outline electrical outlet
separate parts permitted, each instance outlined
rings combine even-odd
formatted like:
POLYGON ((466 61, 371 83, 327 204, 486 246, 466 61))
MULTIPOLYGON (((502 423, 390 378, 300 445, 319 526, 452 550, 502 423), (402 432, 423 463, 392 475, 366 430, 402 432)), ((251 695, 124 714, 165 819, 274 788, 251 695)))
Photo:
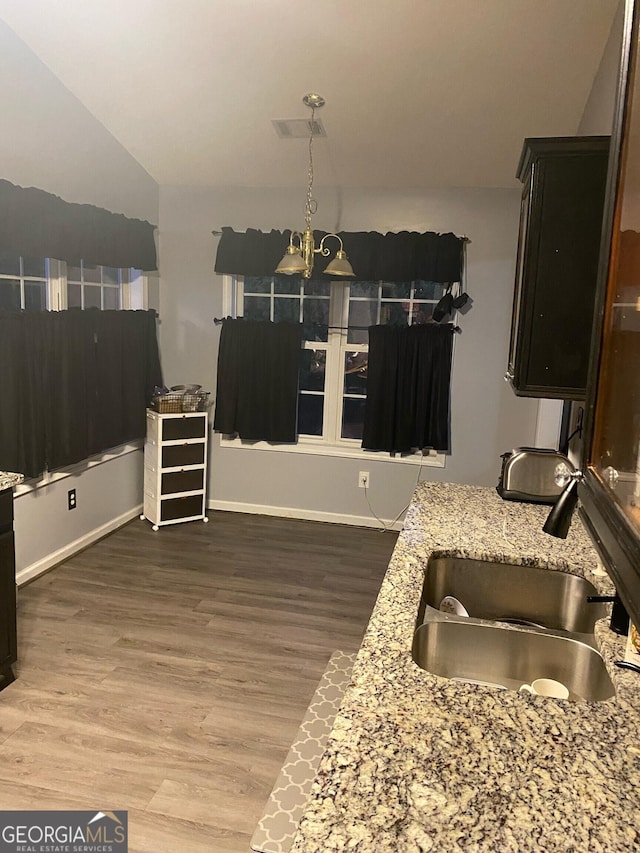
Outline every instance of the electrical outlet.
POLYGON ((358 484, 360 488, 370 488, 370 476, 369 472, 365 471, 360 471, 358 477, 358 484))
POLYGON ((71 488, 68 492, 68 510, 75 509, 77 504, 76 495, 76 490, 71 488))

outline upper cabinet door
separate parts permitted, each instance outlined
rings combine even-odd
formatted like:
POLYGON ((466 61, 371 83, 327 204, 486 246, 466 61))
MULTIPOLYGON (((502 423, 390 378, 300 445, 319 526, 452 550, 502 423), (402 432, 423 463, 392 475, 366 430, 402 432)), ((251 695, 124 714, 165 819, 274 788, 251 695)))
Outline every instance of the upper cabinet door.
POLYGON ((602 308, 594 326, 602 332, 595 337, 591 366, 585 440, 584 480, 579 489, 584 519, 623 600, 636 624, 640 625, 640 73, 638 69, 638 39, 640 4, 629 0, 626 5, 625 30, 614 133, 598 287, 598 303, 602 308))
POLYGON ((524 185, 522 200, 508 372, 507 376, 517 395, 564 399, 584 399, 586 391, 608 161, 609 137, 577 137, 539 138, 525 140, 517 175, 524 185))

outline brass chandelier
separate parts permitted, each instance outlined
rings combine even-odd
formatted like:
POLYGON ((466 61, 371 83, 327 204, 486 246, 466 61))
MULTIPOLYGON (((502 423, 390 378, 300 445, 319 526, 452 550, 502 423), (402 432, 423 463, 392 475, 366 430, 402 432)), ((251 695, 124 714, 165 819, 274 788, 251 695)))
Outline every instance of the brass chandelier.
POLYGON ((311 226, 311 216, 317 212, 317 202, 312 193, 314 176, 313 165, 313 144, 315 121, 315 111, 325 105, 325 100, 320 94, 308 93, 303 98, 303 103, 312 110, 310 126, 309 151, 308 184, 305 208, 305 227, 303 231, 292 231, 287 249, 275 272, 289 275, 300 274, 308 280, 312 274, 315 253, 326 257, 330 255, 330 250, 324 244, 329 237, 338 240, 340 248, 324 270, 326 274, 342 277, 355 277, 354 272, 344 250, 342 239, 335 233, 326 234, 320 242, 319 246, 315 248, 313 232, 311 226))

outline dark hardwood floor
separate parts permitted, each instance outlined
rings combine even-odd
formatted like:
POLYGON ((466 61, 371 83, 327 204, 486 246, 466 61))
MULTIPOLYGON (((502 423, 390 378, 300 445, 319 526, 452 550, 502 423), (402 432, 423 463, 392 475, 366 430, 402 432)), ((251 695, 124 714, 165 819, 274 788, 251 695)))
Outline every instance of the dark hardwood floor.
POLYGON ((3 809, 126 809, 129 813, 129 853, 244 853, 287 751, 333 650, 357 651, 396 539, 395 533, 286 519, 211 512, 209 525, 198 522, 166 527, 155 533, 147 522, 135 521, 18 591, 19 655, 16 681, 0 693, 0 800, 3 809))

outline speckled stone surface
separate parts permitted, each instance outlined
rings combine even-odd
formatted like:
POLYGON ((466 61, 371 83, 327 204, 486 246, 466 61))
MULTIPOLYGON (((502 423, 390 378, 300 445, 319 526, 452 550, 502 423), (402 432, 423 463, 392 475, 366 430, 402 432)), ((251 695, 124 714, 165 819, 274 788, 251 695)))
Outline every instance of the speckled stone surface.
POLYGON ((623 657, 625 641, 608 630, 606 619, 597 624, 596 638, 617 692, 615 698, 597 703, 564 701, 455 682, 424 672, 411 659, 411 644, 423 581, 423 568, 433 552, 535 565, 584 575, 603 592, 612 591, 608 578, 596 576, 597 557, 577 516, 566 542, 541 533, 548 507, 503 501, 493 489, 424 482, 418 486, 381 590, 292 848, 292 853, 330 853, 334 851, 397 853, 465 851, 605 853, 640 850, 640 676, 614 667, 613 660, 623 657))
POLYGON ((13 487, 23 482, 24 478, 23 474, 1 471, 0 472, 0 491, 13 487))

